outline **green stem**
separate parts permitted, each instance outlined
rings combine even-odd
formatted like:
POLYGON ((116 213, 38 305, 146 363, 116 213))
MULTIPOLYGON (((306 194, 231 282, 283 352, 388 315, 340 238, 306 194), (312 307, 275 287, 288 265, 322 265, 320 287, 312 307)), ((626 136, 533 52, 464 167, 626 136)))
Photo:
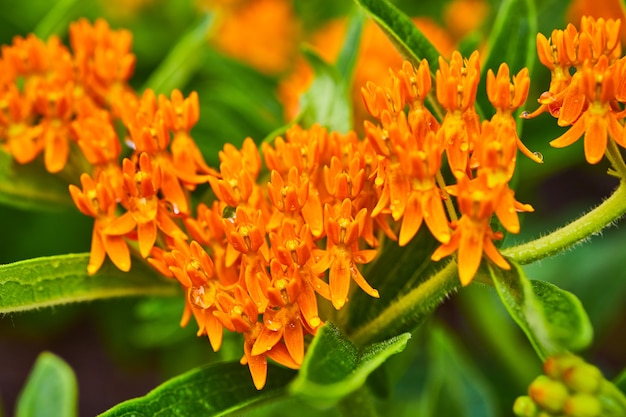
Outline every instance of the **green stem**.
POLYGON ((609 405, 613 412, 620 413, 621 414, 611 414, 614 415, 623 415, 622 413, 626 412, 626 397, 622 391, 609 381, 604 381, 601 390, 602 395, 605 399, 610 401, 610 404, 604 404, 609 405))
POLYGON ((611 196, 591 211, 565 226, 547 235, 526 243, 503 250, 502 254, 511 258, 521 264, 527 264, 559 253, 567 249, 597 233, 621 217, 626 211, 626 185, 623 181, 611 196))
POLYGON ((615 141, 610 138, 607 145, 606 156, 608 160, 609 160, 618 176, 622 179, 626 179, 626 164, 623 159, 619 149, 615 141))
POLYGON ((399 298, 385 309, 374 319, 356 330, 349 335, 350 339, 358 346, 363 346, 380 339, 408 321, 415 323, 420 320, 414 320, 415 317, 423 318, 436 307, 446 296, 460 285, 457 276, 457 265, 455 261, 450 261, 446 266, 429 279, 399 298), (406 319, 412 317, 411 321, 406 319))

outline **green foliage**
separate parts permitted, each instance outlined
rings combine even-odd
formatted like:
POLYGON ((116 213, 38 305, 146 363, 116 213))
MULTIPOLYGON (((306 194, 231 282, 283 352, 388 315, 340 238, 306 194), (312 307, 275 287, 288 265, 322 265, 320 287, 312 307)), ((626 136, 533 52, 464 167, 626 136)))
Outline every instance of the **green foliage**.
POLYGON ((36 163, 21 165, 16 162, 6 152, 0 152, 0 203, 22 209, 42 211, 73 209, 73 204, 68 191, 67 183, 63 180, 46 172, 42 164, 36 163))
POLYGON ((494 285, 502 301, 512 317, 526 334, 540 357, 544 359, 551 355, 568 351, 578 351, 587 347, 592 341, 593 331, 588 317, 582 305, 576 296, 549 283, 541 281, 529 281, 520 267, 513 262, 510 271, 501 270, 494 267, 489 267, 494 285))
POLYGON ((403 13, 387 0, 355 0, 359 5, 364 8, 367 12, 386 34, 393 43, 396 48, 405 58, 410 60, 415 64, 424 59, 428 60, 432 72, 434 73, 438 67, 438 60, 439 54, 433 45, 415 25, 407 15, 403 13))
POLYGON ((77 417, 77 382, 73 371, 69 365, 57 356, 49 352, 43 352, 39 356, 19 397, 16 409, 16 417, 77 417))
POLYGON ((156 94, 164 94, 168 95, 174 89, 183 90, 202 62, 202 57, 206 50, 206 35, 214 17, 208 14, 201 18, 198 23, 185 34, 158 67, 145 82, 145 88, 152 88, 156 94))
POLYGON ((138 262, 134 265, 131 273, 123 273, 110 264, 106 264, 97 274, 90 277, 87 273, 89 254, 73 254, 38 258, 0 266, 0 314, 34 309, 75 302, 122 296, 155 295, 173 295, 178 293, 177 288, 162 278, 152 269, 138 262))
POLYGON ((294 376, 291 371, 273 366, 269 367, 268 383, 263 390, 256 390, 247 369, 236 362, 231 362, 212 365, 193 370, 170 380, 156 388, 145 396, 124 402, 101 414, 100 417, 146 417, 158 415, 178 416, 182 417, 199 415, 214 416, 236 416, 266 403, 285 399, 286 395, 285 385, 294 376))
POLYGON ((339 329, 330 322, 320 328, 311 345, 297 377, 290 385, 290 392, 307 400, 311 404, 320 408, 328 408, 347 395, 361 387, 369 374, 382 364, 390 356, 403 351, 410 336, 409 332, 402 334, 388 340, 370 345, 359 351, 353 343, 340 333, 339 329))

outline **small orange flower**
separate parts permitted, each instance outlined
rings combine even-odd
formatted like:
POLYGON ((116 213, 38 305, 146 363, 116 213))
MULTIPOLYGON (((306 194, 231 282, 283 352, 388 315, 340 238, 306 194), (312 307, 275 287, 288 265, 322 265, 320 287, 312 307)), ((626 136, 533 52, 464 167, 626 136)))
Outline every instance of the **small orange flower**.
POLYGON ((69 186, 70 193, 77 207, 82 213, 95 219, 93 229, 90 258, 88 266, 88 272, 91 276, 99 270, 107 254, 118 269, 129 272, 131 264, 130 252, 123 235, 108 232, 109 225, 116 220, 115 213, 117 206, 115 194, 105 172, 95 182, 88 174, 81 174, 82 190, 73 184, 69 186))
POLYGON ((126 30, 113 31, 104 19, 97 19, 93 25, 84 18, 70 24, 69 32, 70 42, 74 55, 80 83, 97 102, 109 105, 123 97, 123 93, 130 88, 125 84, 135 70, 135 56, 130 52, 132 44, 132 34, 126 30))
MULTIPOLYGON (((624 129, 619 120, 624 116, 615 112, 612 105, 616 98, 616 89, 620 82, 620 78, 623 73, 623 59, 617 65, 609 66, 607 57, 602 55, 596 65, 592 65, 588 60, 579 72, 581 89, 587 101, 588 105, 577 120, 570 120, 574 123, 569 130, 558 138, 549 143, 553 146, 559 148, 567 146, 575 142, 584 134, 584 151, 587 162, 594 164, 600 161, 606 151, 609 136, 625 148, 626 142, 624 138, 624 129)), ((564 107, 568 104, 564 101, 564 107)))
POLYGON ((128 211, 111 223, 107 229, 108 233, 119 235, 127 235, 136 229, 139 248, 140 253, 144 258, 148 256, 156 241, 159 230, 169 236, 187 239, 185 235, 171 218, 167 207, 159 198, 158 193, 162 190, 161 171, 158 166, 154 167, 147 153, 142 153, 139 158, 138 168, 130 159, 123 159, 123 177, 125 194, 122 203, 128 211))
POLYGON ((314 273, 321 274, 330 268, 329 279, 331 301, 336 309, 341 309, 347 300, 351 279, 369 295, 378 298, 380 294, 368 284, 355 264, 362 264, 371 262, 377 254, 376 250, 359 250, 358 241, 363 231, 364 219, 367 214, 366 209, 362 209, 353 218, 352 211, 352 202, 346 198, 339 207, 332 207, 326 205, 324 214, 325 228, 327 235, 327 250, 315 250, 318 261, 313 267, 314 273))
POLYGON ((454 51, 449 63, 440 57, 439 62, 439 68, 436 73, 436 91, 438 101, 447 112, 437 134, 440 140, 444 144, 450 167, 452 171, 467 172, 469 157, 473 149, 479 130, 479 119, 474 106, 478 84, 480 79, 480 68, 479 55, 476 50, 468 59, 464 59, 458 51, 454 51))
MULTIPOLYGON (((430 258, 436 262, 458 250, 457 260, 460 280, 462 285, 466 286, 471 282, 479 267, 483 253, 500 268, 509 270, 510 266, 498 251, 492 240, 502 239, 502 233, 492 231, 490 223, 493 214, 495 213, 505 229, 513 233, 519 233, 519 222, 516 211, 517 205, 513 197, 513 192, 508 188, 508 184, 498 184, 493 187, 489 186, 487 176, 480 176, 471 180, 465 176, 461 176, 456 186, 450 188, 450 192, 457 196, 461 217, 453 226, 454 229, 450 241, 438 247, 430 258)), ((531 206, 522 206, 527 211, 532 211, 531 206)))
POLYGON ((217 292, 221 290, 220 283, 214 276, 214 268, 212 260, 203 248, 195 240, 188 244, 178 239, 176 248, 171 251, 169 269, 183 286, 187 294, 185 310, 181 324, 185 326, 189 318, 189 311, 193 314, 199 327, 197 335, 207 334, 214 352, 219 350, 222 341, 223 327, 221 322, 212 314, 217 310, 217 292))

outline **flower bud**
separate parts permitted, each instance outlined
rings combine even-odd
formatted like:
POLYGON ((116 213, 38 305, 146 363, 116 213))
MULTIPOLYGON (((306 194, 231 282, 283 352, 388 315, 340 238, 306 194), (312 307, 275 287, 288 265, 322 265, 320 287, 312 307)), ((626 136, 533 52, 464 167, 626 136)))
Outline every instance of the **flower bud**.
POLYGON ((574 392, 593 394, 598 392, 601 386, 603 380, 603 376, 599 369, 594 366, 588 364, 582 363, 564 371, 562 378, 565 384, 574 392))
POLYGON ((586 393, 580 393, 571 396, 567 399, 564 405, 564 411, 567 416, 576 417, 599 417, 602 410, 602 406, 598 398, 586 393))
POLYGON ((537 406, 530 397, 526 396, 519 396, 515 401, 513 406, 513 410, 516 416, 521 417, 534 417, 537 412, 537 406))
POLYGON ((539 407, 551 413, 556 413, 561 412, 568 397, 568 391, 565 385, 560 382, 551 379, 544 375, 539 375, 531 384, 529 388, 529 395, 539 407))
POLYGON ((548 376, 553 379, 558 380, 562 379, 563 373, 570 368, 578 366, 584 363, 582 359, 574 355, 568 354, 562 354, 550 357, 545 361, 543 366, 544 374, 548 376))

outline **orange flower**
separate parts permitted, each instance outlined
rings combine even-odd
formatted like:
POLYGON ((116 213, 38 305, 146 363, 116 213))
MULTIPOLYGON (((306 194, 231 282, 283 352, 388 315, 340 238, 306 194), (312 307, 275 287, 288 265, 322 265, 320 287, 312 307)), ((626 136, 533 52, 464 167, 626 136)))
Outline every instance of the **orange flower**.
MULTIPOLYGON (((508 188, 508 184, 498 184, 493 187, 489 186, 487 176, 480 176, 471 180, 465 176, 461 176, 456 186, 450 188, 450 192, 457 196, 458 204, 462 217, 453 225, 454 229, 450 241, 438 247, 430 258, 436 262, 458 250, 457 260, 460 280, 463 286, 468 285, 472 280, 479 267, 483 253, 500 268, 509 270, 510 266, 498 251, 492 240, 502 239, 502 233, 492 231, 490 223, 493 214, 496 214, 504 228, 513 233, 519 233, 519 222, 515 207, 520 207, 513 198, 513 191, 508 188)), ((533 211, 531 206, 520 206, 527 211, 533 211)))
POLYGON ((148 256, 156 241, 159 229, 168 236, 186 239, 185 235, 171 218, 168 208, 159 198, 158 193, 162 190, 161 171, 158 166, 154 167, 147 153, 142 153, 139 157, 138 167, 129 159, 123 159, 123 177, 125 194, 122 203, 128 211, 111 223, 107 229, 108 233, 119 235, 127 235, 136 229, 139 248, 140 253, 144 258, 148 256))
POLYGON ((199 327, 197 335, 207 334, 214 352, 220 349, 224 329, 221 323, 213 314, 217 309, 216 299, 218 291, 222 291, 219 280, 214 277, 214 268, 212 260, 198 242, 192 241, 189 245, 178 238, 176 248, 172 250, 169 265, 169 269, 176 278, 185 288, 187 296, 185 306, 185 312, 181 321, 182 326, 186 325, 192 313, 199 327))
POLYGON ((123 93, 129 89, 126 83, 134 71, 135 65, 135 56, 130 52, 132 44, 132 34, 126 30, 113 31, 104 19, 97 19, 93 25, 84 18, 70 24, 69 32, 70 42, 74 54, 78 75, 79 82, 95 100, 102 104, 110 104, 123 97, 123 93))
POLYGON ((440 57, 439 62, 439 68, 436 73, 436 91, 438 101, 447 112, 441 126, 437 132, 438 140, 442 141, 445 147, 450 167, 452 171, 466 172, 470 154, 473 149, 479 130, 479 119, 474 106, 480 75, 479 53, 475 51, 466 61, 458 51, 454 51, 449 63, 440 57))
MULTIPOLYGON (((567 146, 575 142, 584 134, 584 149, 586 160, 591 164, 598 163, 602 158, 606 150, 609 136, 625 148, 626 142, 624 138, 624 129, 619 120, 624 116, 614 110, 612 104, 616 98, 616 89, 624 72, 624 61, 620 60, 618 64, 609 66, 607 57, 603 54, 596 65, 593 65, 587 60, 579 73, 581 89, 588 104, 585 109, 577 120, 566 120, 565 122, 573 122, 572 126, 566 133, 549 143, 553 146, 559 148, 567 146)), ((568 103, 564 101, 564 112, 566 108, 568 103)))
POLYGON ((2 101, 7 104, 0 111, 0 139, 3 149, 13 156, 17 162, 23 164, 32 162, 43 149, 43 143, 41 139, 41 134, 43 129, 40 125, 33 126, 34 116, 32 109, 33 103, 22 95, 15 85, 9 85, 6 90, 2 94, 2 101))
POLYGON ((253 348, 264 327, 263 323, 258 322, 258 315, 256 306, 241 287, 236 286, 234 290, 234 296, 221 291, 217 297, 220 309, 213 314, 229 330, 244 334, 244 354, 239 363, 248 365, 255 387, 260 390, 264 387, 267 375, 267 356, 283 365, 296 370, 300 366, 295 362, 284 344, 277 339, 272 347, 267 345, 266 350, 253 355, 253 348))
POLYGON ((95 219, 93 228, 90 258, 88 266, 88 272, 91 276, 98 271, 103 263, 107 254, 117 268, 123 271, 129 271, 131 264, 129 249, 122 235, 109 232, 109 225, 116 220, 115 213, 117 206, 115 194, 107 177, 106 173, 102 173, 96 182, 87 174, 81 174, 82 190, 73 184, 69 186, 70 193, 77 207, 82 213, 95 219))
POLYGON ((321 274, 330 268, 329 279, 331 301, 336 309, 341 309, 347 300, 351 279, 369 295, 378 298, 378 292, 367 283, 355 264, 370 263, 378 253, 374 250, 358 250, 358 240, 363 231, 364 219, 367 214, 366 209, 362 209, 353 218, 352 211, 352 202, 348 199, 344 199, 340 207, 325 206, 324 215, 324 220, 327 237, 327 250, 315 250, 318 261, 313 267, 314 273, 321 274))
POLYGON ((224 149, 219 154, 220 162, 220 171, 221 179, 216 178, 211 176, 207 178, 217 198, 232 207, 236 207, 249 201, 258 187, 255 181, 258 175, 260 169, 261 163, 260 155, 256 146, 251 138, 247 138, 244 142, 241 151, 237 150, 233 145, 228 143, 224 145, 224 149))

